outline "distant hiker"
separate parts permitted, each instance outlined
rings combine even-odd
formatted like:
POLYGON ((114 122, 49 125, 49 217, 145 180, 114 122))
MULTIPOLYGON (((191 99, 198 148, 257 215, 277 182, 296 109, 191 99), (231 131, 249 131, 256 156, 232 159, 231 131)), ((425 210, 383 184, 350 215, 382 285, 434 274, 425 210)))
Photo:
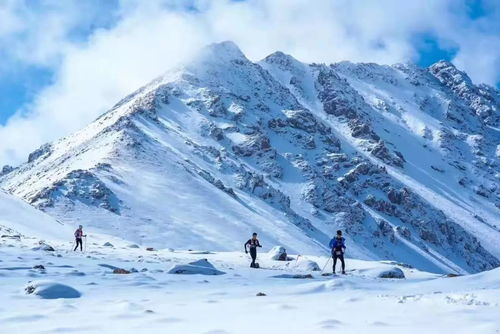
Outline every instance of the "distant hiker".
POLYGON ((342 237, 342 231, 338 229, 336 236, 330 241, 329 245, 331 249, 331 253, 333 258, 333 272, 335 275, 335 271, 337 260, 338 259, 340 259, 342 267, 342 274, 345 274, 345 268, 344 253, 346 248, 345 243, 345 238, 342 237))
POLYGON ((78 229, 76 230, 74 234, 76 242, 76 247, 75 245, 74 251, 76 251, 78 247, 79 246, 80 246, 80 250, 83 251, 82 237, 86 237, 87 236, 83 234, 83 229, 82 225, 79 225, 78 229))
POLYGON ((250 267, 254 268, 259 266, 255 263, 255 262, 257 255, 257 247, 262 247, 260 244, 259 240, 257 238, 257 233, 252 233, 252 238, 247 241, 244 246, 245 248, 245 253, 249 254, 248 253, 247 246, 249 246, 251 258, 252 258, 252 263, 251 261, 250 267))

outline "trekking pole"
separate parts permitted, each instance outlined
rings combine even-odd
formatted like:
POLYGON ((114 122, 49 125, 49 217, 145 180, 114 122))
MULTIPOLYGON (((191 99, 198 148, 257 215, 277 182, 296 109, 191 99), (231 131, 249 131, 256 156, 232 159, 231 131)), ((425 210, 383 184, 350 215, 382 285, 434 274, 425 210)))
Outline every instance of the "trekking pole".
POLYGON ((87 239, 86 238, 88 237, 84 236, 85 240, 84 245, 84 254, 86 251, 86 247, 87 241, 86 243, 87 239))
POLYGON ((322 275, 323 273, 331 258, 332 257, 329 257, 323 268, 321 272, 322 275))

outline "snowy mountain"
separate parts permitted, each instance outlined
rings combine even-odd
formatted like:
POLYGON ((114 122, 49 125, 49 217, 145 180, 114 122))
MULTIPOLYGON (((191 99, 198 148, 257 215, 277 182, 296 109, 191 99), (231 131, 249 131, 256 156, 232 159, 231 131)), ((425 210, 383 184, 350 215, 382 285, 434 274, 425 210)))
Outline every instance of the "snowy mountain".
POLYGON ((125 98, 87 127, 54 143, 47 144, 30 154, 27 162, 16 168, 5 167, 0 177, 1 187, 64 222, 71 224, 81 223, 98 232, 111 234, 140 244, 162 247, 226 250, 240 249, 248 233, 259 232, 263 245, 281 244, 293 253, 325 255, 328 239, 338 228, 346 231, 350 256, 365 259, 389 259, 404 262, 425 270, 437 272, 474 272, 500 267, 499 226, 500 192, 498 166, 500 151, 499 116, 500 92, 491 86, 474 85, 467 75, 445 61, 425 68, 399 64, 392 66, 343 62, 330 65, 302 63, 278 51, 257 63, 251 62, 231 41, 207 46, 193 61, 160 77, 125 98))

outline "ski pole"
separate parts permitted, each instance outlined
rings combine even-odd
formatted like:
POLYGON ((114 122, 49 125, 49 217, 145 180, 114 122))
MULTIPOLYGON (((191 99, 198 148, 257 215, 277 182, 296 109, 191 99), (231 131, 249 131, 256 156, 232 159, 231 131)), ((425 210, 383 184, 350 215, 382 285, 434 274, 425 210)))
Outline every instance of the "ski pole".
POLYGON ((84 254, 86 251, 86 243, 87 239, 86 238, 88 237, 84 236, 85 240, 84 247, 84 254))
POLYGON ((331 258, 332 257, 329 257, 323 268, 321 272, 322 275, 323 273, 331 258))

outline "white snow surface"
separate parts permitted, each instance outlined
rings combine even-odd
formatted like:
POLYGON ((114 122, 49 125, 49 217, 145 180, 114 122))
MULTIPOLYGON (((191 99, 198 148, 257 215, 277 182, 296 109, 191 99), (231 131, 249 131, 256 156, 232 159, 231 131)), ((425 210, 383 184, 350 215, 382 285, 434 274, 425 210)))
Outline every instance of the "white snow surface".
MULTIPOLYGON (((113 240, 114 247, 101 246, 108 236, 89 233, 86 253, 70 251, 72 244, 52 241, 56 252, 35 252, 30 249, 36 239, 0 239, 0 330, 2 334, 22 333, 26 334, 53 333, 136 333, 140 331, 150 333, 188 333, 193 334, 224 333, 230 334, 263 333, 363 333, 470 333, 495 334, 500 328, 500 269, 459 277, 446 277, 400 266, 407 279, 377 279, 377 273, 395 267, 393 263, 358 260, 347 258, 347 275, 323 276, 317 271, 303 271, 292 267, 297 255, 291 255, 292 261, 273 261, 264 256, 257 257, 262 269, 249 268, 249 257, 242 252, 220 252, 169 250, 148 251, 144 248, 130 248, 127 241, 113 240), (170 267, 196 261, 206 264, 205 258, 216 268, 225 271, 224 275, 178 275, 167 273, 170 267), (26 294, 24 289, 27 285, 36 286, 38 294, 26 294), (115 267, 130 270, 131 274, 112 274, 115 267), (312 278, 295 278, 305 274, 311 274, 312 278), (43 265, 44 269, 32 269, 36 265, 43 265)), ((302 255, 301 258, 323 265, 329 260, 325 257, 302 255)), ((331 260, 324 271, 331 272, 331 260)))

